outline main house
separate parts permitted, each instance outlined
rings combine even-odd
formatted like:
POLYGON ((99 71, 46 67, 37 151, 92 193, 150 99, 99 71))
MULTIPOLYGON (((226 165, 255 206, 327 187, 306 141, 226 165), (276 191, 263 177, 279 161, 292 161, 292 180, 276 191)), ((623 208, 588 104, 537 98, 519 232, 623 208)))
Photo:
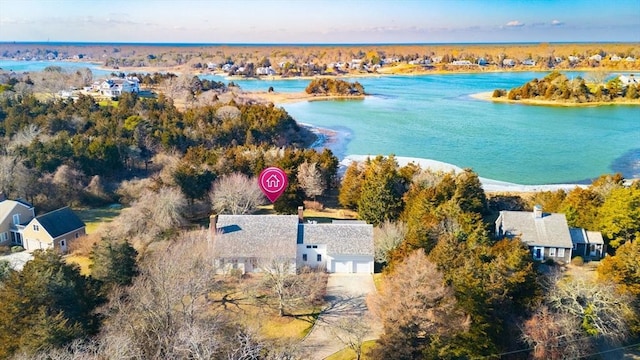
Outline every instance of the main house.
POLYGON ((515 211, 501 211, 495 223, 495 234, 497 238, 518 238, 528 246, 532 253, 533 259, 541 261, 549 259, 559 262, 566 263, 570 262, 572 255, 600 260, 604 255, 604 242, 600 233, 569 227, 565 215, 558 213, 544 213, 541 205, 535 205, 533 212, 515 211))
POLYGON ((105 96, 116 97, 122 95, 122 93, 137 93, 140 91, 139 86, 139 79, 136 77, 127 77, 125 78, 116 78, 108 79, 102 82, 99 88, 100 93, 105 96))
POLYGON ((235 268, 244 273, 259 272, 273 260, 288 263, 292 272, 305 267, 318 268, 334 273, 374 273, 374 263, 373 226, 360 221, 337 221, 327 224, 321 224, 313 222, 304 222, 301 208, 298 215, 212 215, 210 226, 215 260, 223 273, 235 268))
POLYGON ((69 242, 85 235, 85 225, 70 208, 64 207, 35 217, 35 208, 30 204, 20 200, 10 200, 0 196, 0 246, 21 246, 28 251, 39 249, 56 249, 62 252, 68 252, 69 242))

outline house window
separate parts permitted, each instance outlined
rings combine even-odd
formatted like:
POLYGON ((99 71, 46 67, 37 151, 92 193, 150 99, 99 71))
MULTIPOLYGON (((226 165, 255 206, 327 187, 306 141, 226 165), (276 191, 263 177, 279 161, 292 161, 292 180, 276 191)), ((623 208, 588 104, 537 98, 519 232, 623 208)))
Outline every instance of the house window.
POLYGON ((573 243, 573 250, 577 250, 577 243, 573 243))
POLYGON ((556 255, 556 248, 549 248, 549 256, 551 257, 555 257, 556 255))
POLYGON ((558 248, 557 255, 557 257, 562 258, 564 258, 565 254, 565 249, 563 248, 558 248))
POLYGON ((8 240, 8 236, 7 232, 2 232, 4 233, 0 233, 0 242, 4 242, 8 240))
POLYGON ((321 254, 317 254, 317 262, 321 262, 322 260, 322 256, 321 254))
POLYGON ((35 231, 39 231, 39 226, 36 224, 33 225, 33 230, 35 231))
POLYGON ((76 240, 78 237, 79 239, 79 235, 80 236, 78 232, 76 232, 75 235, 76 240))
POLYGON ((20 224, 20 214, 14 214, 13 217, 13 224, 16 225, 20 224))
POLYGON ((302 256, 302 260, 306 262, 307 260, 307 254, 303 254, 302 256))
POLYGON ((60 242, 60 246, 63 247, 65 246, 65 240, 61 240, 60 242))

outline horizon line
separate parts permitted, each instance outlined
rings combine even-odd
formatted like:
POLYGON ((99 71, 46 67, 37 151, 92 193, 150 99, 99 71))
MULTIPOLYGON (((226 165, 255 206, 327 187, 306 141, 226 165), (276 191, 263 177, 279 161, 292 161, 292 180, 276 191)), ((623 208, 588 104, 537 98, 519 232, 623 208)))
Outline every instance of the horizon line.
POLYGON ((244 46, 248 45, 255 46, 353 46, 374 45, 385 46, 396 45, 400 46, 417 45, 484 45, 497 44, 501 45, 508 44, 640 44, 638 41, 506 41, 484 42, 355 42, 351 43, 345 42, 332 43, 324 42, 312 42, 308 43, 300 42, 217 42, 147 42, 97 41, 52 41, 48 40, 28 41, 20 41, 0 40, 0 44, 34 44, 43 45, 47 44, 90 45, 150 45, 163 46, 172 45, 195 46, 244 46))

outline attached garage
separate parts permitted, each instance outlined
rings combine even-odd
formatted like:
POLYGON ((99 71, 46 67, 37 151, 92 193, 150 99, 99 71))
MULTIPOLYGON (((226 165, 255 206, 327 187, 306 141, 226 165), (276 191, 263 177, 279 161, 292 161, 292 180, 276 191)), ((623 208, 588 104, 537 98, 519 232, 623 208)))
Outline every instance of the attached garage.
POLYGON ((352 262, 348 260, 339 260, 335 259, 332 261, 332 265, 331 272, 336 273, 351 273, 352 271, 352 262))
POLYGON ((370 261, 366 261, 360 260, 354 262, 354 272, 357 273, 373 273, 372 264, 370 261))
POLYGON ((361 256, 356 255, 348 256, 342 255, 338 257, 332 257, 331 261, 331 265, 328 270, 333 273, 367 273, 365 274, 373 273, 373 257, 361 256))

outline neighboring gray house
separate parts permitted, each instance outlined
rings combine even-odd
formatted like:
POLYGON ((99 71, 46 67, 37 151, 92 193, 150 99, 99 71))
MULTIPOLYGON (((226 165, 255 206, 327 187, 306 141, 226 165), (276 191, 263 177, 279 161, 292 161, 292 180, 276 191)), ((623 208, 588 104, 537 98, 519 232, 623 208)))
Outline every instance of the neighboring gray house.
POLYGON ((509 211, 501 211, 499 216, 495 223, 496 227, 496 237, 504 237, 511 238, 518 237, 528 246, 532 253, 534 260, 543 261, 547 259, 552 259, 559 262, 570 263, 573 245, 565 215, 557 213, 544 213, 541 206, 536 205, 533 212, 509 211))
POLYGON ((243 273, 260 272, 261 265, 273 258, 291 263, 291 271, 305 267, 322 268, 329 272, 344 273, 373 273, 374 267, 373 226, 360 221, 338 222, 330 224, 305 223, 300 210, 298 215, 212 215, 210 226, 215 260, 224 273, 232 269, 240 269, 243 273))
POLYGON ((573 244, 573 256, 580 256, 586 260, 599 260, 603 258, 606 253, 605 252, 604 242, 601 232, 587 231, 581 228, 570 228, 570 232, 573 244))

